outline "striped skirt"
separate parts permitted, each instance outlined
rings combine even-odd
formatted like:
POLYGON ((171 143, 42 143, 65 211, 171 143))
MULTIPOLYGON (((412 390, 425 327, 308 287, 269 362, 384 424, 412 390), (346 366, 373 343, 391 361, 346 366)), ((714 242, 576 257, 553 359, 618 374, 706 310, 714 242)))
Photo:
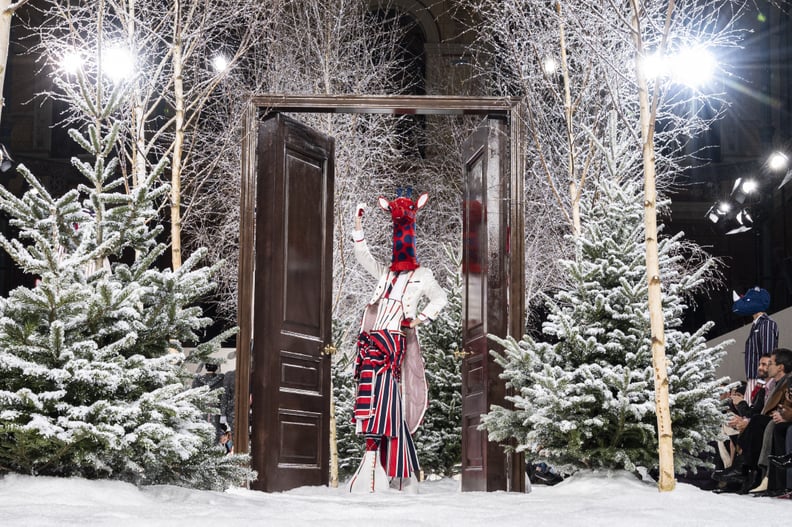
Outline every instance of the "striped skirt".
POLYGON ((403 418, 401 396, 398 382, 400 377, 400 366, 405 344, 405 339, 403 333, 384 330, 362 332, 358 340, 358 352, 355 364, 355 377, 358 384, 353 418, 356 423, 356 429, 359 434, 381 438, 380 447, 381 462, 388 476, 406 478, 419 469, 415 446, 403 418))

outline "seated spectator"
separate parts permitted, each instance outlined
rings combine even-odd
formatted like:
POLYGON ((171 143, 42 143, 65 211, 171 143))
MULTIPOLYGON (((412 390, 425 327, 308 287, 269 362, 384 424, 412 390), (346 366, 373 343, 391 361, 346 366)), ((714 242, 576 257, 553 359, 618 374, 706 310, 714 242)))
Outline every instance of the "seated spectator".
POLYGON ((772 414, 773 422, 772 455, 768 455, 770 479, 769 487, 784 491, 781 497, 792 498, 792 374, 786 376, 786 384, 787 388, 783 399, 772 414))
MULTIPOLYGON (((771 481, 768 490, 760 490, 764 483, 764 474, 760 470, 760 459, 762 455, 765 435, 765 431, 769 423, 774 423, 773 415, 786 392, 787 382, 787 373, 792 371, 792 351, 784 348, 777 348, 771 355, 767 364, 767 372, 769 379, 765 387, 765 402, 760 413, 734 416, 728 424, 733 428, 739 431, 738 443, 742 451, 741 464, 736 463, 730 470, 716 471, 713 475, 714 480, 729 483, 741 483, 739 493, 747 493, 753 490, 760 492, 770 493, 783 492, 784 486, 779 489, 773 487, 771 481)), ((736 397, 737 402, 736 406, 740 406, 738 397, 736 397)))

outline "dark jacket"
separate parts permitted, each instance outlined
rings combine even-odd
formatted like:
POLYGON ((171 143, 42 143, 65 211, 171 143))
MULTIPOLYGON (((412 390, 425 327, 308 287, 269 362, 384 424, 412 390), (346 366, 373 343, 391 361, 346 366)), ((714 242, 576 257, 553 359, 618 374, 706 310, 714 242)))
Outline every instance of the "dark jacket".
POLYGON ((764 387, 757 391, 753 398, 752 404, 749 406, 745 399, 735 406, 736 408, 738 415, 749 418, 761 414, 764 407, 765 401, 767 394, 767 389, 764 387))
POLYGON ((786 396, 787 388, 790 384, 790 375, 784 375, 776 384, 772 393, 768 396, 762 411, 762 414, 769 415, 774 411, 778 409, 778 407, 786 403, 786 396))

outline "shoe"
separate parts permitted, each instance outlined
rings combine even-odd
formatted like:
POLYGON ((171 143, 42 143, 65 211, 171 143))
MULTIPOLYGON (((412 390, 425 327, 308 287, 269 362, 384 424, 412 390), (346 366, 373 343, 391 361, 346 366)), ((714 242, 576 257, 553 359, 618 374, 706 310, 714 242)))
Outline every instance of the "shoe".
POLYGON ((419 494, 419 485, 417 477, 413 474, 409 478, 395 477, 390 480, 389 489, 395 490, 403 492, 407 494, 419 494))
POLYGON ((745 475, 741 486, 737 493, 741 495, 745 495, 749 493, 751 489, 757 485, 757 478, 758 472, 754 470, 748 470, 747 474, 745 475))
POLYGON ((792 499, 792 491, 788 489, 785 489, 789 492, 786 492, 783 494, 776 496, 779 499, 792 499))
POLYGON ((548 472, 536 471, 534 475, 533 483, 541 484, 549 486, 555 485, 563 481, 563 477, 562 477, 556 473, 547 471, 548 472))
POLYGON ((721 494, 736 493, 737 491, 738 490, 732 487, 721 487, 723 488, 718 488, 714 489, 710 492, 712 492, 715 494, 721 494))
POLYGON ((785 494, 791 490, 789 489, 772 489, 762 492, 753 494, 754 497, 778 497, 785 494))
POLYGON ((769 479, 766 475, 765 477, 763 477, 760 484, 749 491, 749 493, 757 493, 766 491, 768 488, 769 479))
POLYGON ((713 480, 728 483, 737 483, 745 481, 745 475, 741 469, 735 468, 729 468, 731 469, 721 470, 716 471, 711 475, 713 480))
POLYGON ((792 467, 792 454, 788 454, 784 455, 772 455, 768 456, 770 463, 777 467, 787 469, 792 467))
POLYGON ((390 489, 388 478, 379 460, 377 451, 366 451, 359 467, 349 484, 349 492, 354 493, 363 493, 386 492, 390 489))

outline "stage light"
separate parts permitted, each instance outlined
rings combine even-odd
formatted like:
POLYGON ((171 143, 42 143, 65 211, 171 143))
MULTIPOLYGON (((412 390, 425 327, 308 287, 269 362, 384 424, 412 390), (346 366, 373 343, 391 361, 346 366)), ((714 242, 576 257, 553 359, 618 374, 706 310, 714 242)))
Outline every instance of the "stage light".
POLYGON ((61 69, 68 74, 73 74, 77 73, 84 63, 84 59, 80 53, 74 50, 70 50, 65 53, 61 59, 60 64, 61 69))
POLYGON ((789 165, 789 160, 787 156, 783 153, 777 151, 772 153, 768 159, 768 167, 771 171, 778 172, 782 171, 787 169, 789 165))
POLYGON ((556 61, 553 57, 546 57, 543 62, 542 67, 543 65, 543 70, 546 75, 552 75, 557 71, 558 65, 556 61))
POLYGON ((217 73, 221 73, 225 71, 229 66, 229 61, 225 56, 221 55, 216 55, 212 60, 212 64, 214 69, 217 73))
POLYGON ((123 45, 114 45, 105 50, 103 57, 102 71, 113 81, 117 83, 131 78, 135 72, 135 57, 133 53, 123 45))
POLYGON ((754 179, 748 179, 743 181, 741 187, 742 191, 747 194, 750 194, 754 192, 758 189, 758 182, 754 179))
POLYGON ((723 228, 727 229, 725 233, 727 235, 737 234, 749 231, 753 226, 754 222, 749 210, 747 209, 741 209, 733 219, 725 224, 723 228))

